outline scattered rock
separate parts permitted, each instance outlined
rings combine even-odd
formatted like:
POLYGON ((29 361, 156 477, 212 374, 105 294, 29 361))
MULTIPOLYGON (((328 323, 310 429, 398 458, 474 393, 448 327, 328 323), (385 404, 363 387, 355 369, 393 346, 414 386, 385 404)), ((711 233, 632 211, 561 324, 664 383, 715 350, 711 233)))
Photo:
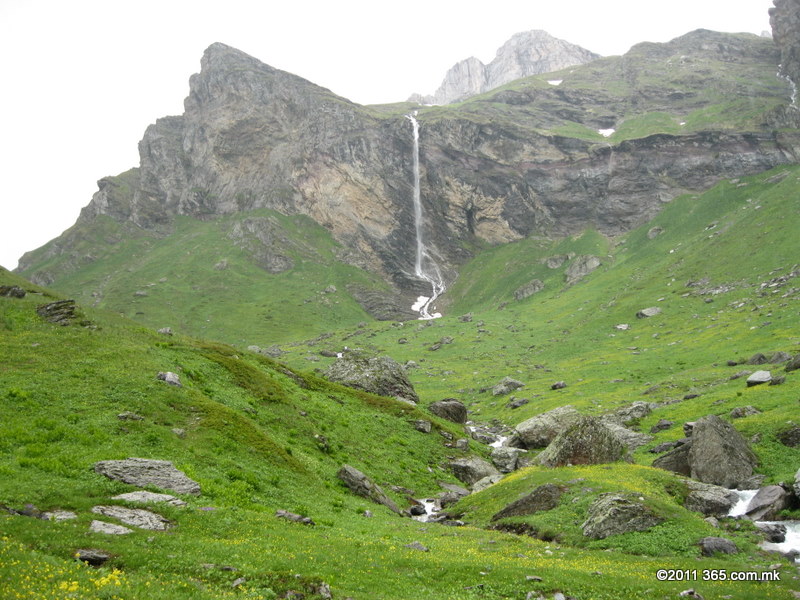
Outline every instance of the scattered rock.
POLYGON ((138 458, 129 458, 122 460, 110 460, 97 462, 94 466, 94 471, 111 479, 142 487, 149 486, 170 490, 177 493, 200 495, 200 485, 188 477, 181 471, 175 468, 173 464, 169 461, 138 458))
POLYGON ((580 414, 569 405, 565 405, 526 420, 515 426, 516 436, 522 446, 527 449, 543 448, 549 445, 557 435, 566 429, 580 418, 580 414))
POLYGON ((705 600, 705 598, 700 594, 693 589, 688 589, 679 593, 679 597, 684 597, 689 598, 693 600, 705 600))
POLYGON ((484 478, 488 476, 501 476, 500 472, 488 462, 478 457, 470 456, 471 457, 460 458, 453 461, 449 465, 456 478, 468 485, 472 485, 484 478))
POLYGON ((276 517, 294 522, 301 523, 301 524, 314 526, 315 522, 309 517, 290 512, 285 510, 280 509, 275 512, 276 517))
POLYGON ((786 380, 786 376, 773 376, 769 383, 770 387, 771 386, 781 385, 784 384, 786 380))
POLYGON ((85 548, 74 551, 74 557, 94 567, 100 567, 112 557, 110 553, 104 550, 91 548, 85 548))
POLYGON ((62 300, 38 306, 36 310, 37 314, 49 322, 64 326, 70 325, 77 317, 75 300, 62 300))
POLYGON ((117 415, 117 419, 125 421, 139 421, 144 420, 144 417, 136 413, 129 411, 125 411, 117 415))
POLYGON ((600 266, 601 262, 598 257, 590 255, 582 255, 576 257, 573 261, 567 268, 565 272, 565 279, 568 286, 572 285, 580 281, 600 266))
POLYGON ((734 380, 738 379, 742 377, 746 377, 752 374, 752 372, 748 370, 742 370, 735 373, 736 374, 730 376, 729 380, 734 380))
POLYGON ((536 460, 540 464, 547 467, 557 467, 569 465, 577 465, 600 464, 625 460, 629 460, 628 449, 625 443, 621 441, 608 424, 597 418, 588 416, 583 416, 557 436, 544 451, 540 453, 536 460))
POLYGON ((789 507, 790 501, 789 495, 785 489, 778 485, 771 485, 760 489, 747 506, 746 513, 747 518, 756 521, 767 521, 776 519, 779 513, 783 510, 789 507))
POLYGON ((504 395, 516 390, 522 388, 525 384, 510 377, 505 377, 492 388, 492 395, 495 396, 504 395))
POLYGON ((749 406, 738 407, 734 408, 730 413, 730 418, 733 419, 743 418, 761 413, 761 411, 754 407, 747 405, 749 406))
POLYGON ((785 367, 785 372, 789 372, 800 369, 800 354, 798 354, 792 358, 785 367))
POLYGON ((462 424, 466 423, 467 417, 467 409, 465 405, 457 399, 448 398, 432 403, 429 407, 430 412, 435 415, 455 423, 462 424))
POLYGON ((148 491, 141 490, 132 492, 120 494, 111 498, 114 500, 121 500, 136 503, 146 504, 159 503, 165 503, 169 505, 181 507, 186 506, 186 502, 172 495, 156 493, 148 491))
POLYGON ((400 510, 394 502, 384 492, 378 485, 373 483, 366 475, 357 469, 349 465, 345 464, 340 469, 337 474, 338 478, 354 493, 358 495, 369 499, 376 503, 381 504, 398 514, 402 514, 400 510))
POLYGON ((521 301, 543 290, 544 288, 544 283, 538 279, 534 279, 518 289, 514 293, 514 300, 521 301))
POLYGON ((546 258, 541 260, 549 269, 557 269, 564 265, 567 261, 573 259, 575 254, 569 254, 561 255, 557 255, 546 258))
POLYGON ((794 426, 777 434, 777 439, 786 446, 794 448, 800 446, 800 426, 794 426))
POLYGON ((715 516, 719 517, 726 516, 737 501, 739 496, 734 492, 723 487, 691 480, 687 480, 686 484, 690 492, 687 496, 684 502, 684 507, 689 510, 701 513, 707 516, 715 516))
POLYGON ((657 433, 668 429, 674 425, 674 421, 664 419, 660 419, 656 424, 651 427, 650 433, 657 433))
POLYGON ((762 353, 756 353, 747 360, 746 364, 753 366, 767 364, 769 361, 767 357, 762 353))
POLYGON ((663 311, 657 307, 649 307, 640 310, 636 313, 636 317, 640 319, 652 317, 658 315, 663 311))
POLYGON ((703 556, 712 556, 716 553, 731 554, 735 554, 739 552, 737 546, 731 541, 725 538, 712 536, 703 538, 698 542, 703 556))
POLYGON ((529 403, 531 399, 525 398, 515 398, 507 404, 507 407, 513 410, 529 403))
POLYGON ((581 526, 584 535, 595 539, 602 539, 614 535, 636 531, 644 531, 662 522, 662 518, 656 515, 641 501, 632 496, 615 493, 603 493, 589 507, 586 520, 581 526))
POLYGON ((774 353, 769 357, 768 362, 771 364, 778 364, 790 361, 793 357, 788 353, 781 351, 779 351, 774 353))
POLYGON ((180 380, 178 375, 172 372, 159 372, 156 379, 163 381, 168 384, 174 386, 178 387, 182 387, 180 380))
POLYGON ((774 543, 782 543, 785 541, 787 529, 785 525, 778 523, 755 523, 756 528, 760 530, 764 535, 766 541, 774 543))
POLYGON ((465 438, 461 438, 457 440, 455 445, 456 449, 467 451, 469 447, 469 440, 465 438))
POLYGON ((602 420, 605 424, 613 433, 631 452, 648 443, 654 438, 650 435, 646 434, 629 429, 613 421, 609 421, 607 417, 602 417, 602 420))
POLYGON ((404 545, 404 547, 414 550, 425 552, 429 552, 429 548, 428 548, 419 542, 417 541, 416 541, 409 544, 404 545))
POLYGON ((507 517, 529 515, 538 512, 550 510, 558 506, 563 490, 554 484, 549 483, 537 487, 532 492, 508 505, 491 517, 492 522, 507 517))
POLYGON ((492 449, 491 456, 492 464, 502 473, 509 473, 517 469, 520 454, 526 451, 516 448, 500 446, 492 449))
POLYGON ((746 381, 747 387, 751 387, 762 384, 771 382, 772 377, 770 371, 760 370, 750 375, 746 381))
POLYGON ((648 239, 652 240, 659 236, 660 235, 665 231, 664 228, 663 228, 659 226, 655 226, 650 229, 647 234, 648 239))
POLYGON ((650 453, 658 454, 672 450, 688 442, 688 438, 683 438, 678 440, 666 442, 661 443, 649 450, 650 453))
POLYGON ((626 323, 621 323, 623 324, 618 324, 614 326, 614 329, 621 331, 627 331, 631 329, 630 325, 626 323))
POLYGON ((102 505, 93 507, 91 511, 96 514, 114 518, 128 525, 142 529, 158 531, 164 531, 168 529, 172 526, 171 522, 160 515, 144 509, 135 509, 113 505, 102 505))
POLYGON ((123 526, 109 523, 103 521, 93 520, 90 525, 90 531, 96 533, 101 533, 111 535, 123 535, 133 533, 133 530, 123 526))
POLYGON ((468 313, 464 315, 462 315, 457 319, 461 322, 472 322, 473 318, 473 314, 472 313, 468 313))
POLYGON ((559 381, 554 383, 550 386, 551 391, 552 390, 558 390, 563 389, 567 387, 567 384, 563 381, 559 381))
POLYGON ((77 519, 77 514, 71 511, 61 510, 55 510, 41 513, 41 519, 51 521, 60 522, 77 519))
POLYGON ((374 394, 395 398, 399 400, 415 404, 420 401, 410 381, 404 368, 388 356, 367 357, 358 352, 347 352, 339 359, 333 362, 324 373, 325 377, 331 381, 374 394))
POLYGON ((173 335, 173 331, 170 327, 166 327, 157 330, 157 333, 168 336, 172 336, 173 335))
POLYGON ((18 286, 0 286, 0 297, 4 297, 18 299, 24 298, 27 292, 22 288, 18 286))
POLYGON ((604 416, 604 420, 615 422, 621 425, 626 425, 634 421, 637 421, 649 415, 658 404, 642 401, 636 401, 629 405, 620 408, 609 414, 604 416))
POLYGON ((428 434, 432 432, 432 424, 430 421, 421 419, 413 421, 414 428, 418 431, 428 434))

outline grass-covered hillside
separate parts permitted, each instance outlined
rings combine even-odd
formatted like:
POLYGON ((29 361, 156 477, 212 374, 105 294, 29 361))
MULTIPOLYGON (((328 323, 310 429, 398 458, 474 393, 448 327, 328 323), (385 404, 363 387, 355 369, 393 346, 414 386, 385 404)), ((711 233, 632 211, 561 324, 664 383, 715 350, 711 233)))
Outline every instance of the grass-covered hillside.
MULTIPOLYGON (((722 184, 705 194, 673 201, 654 221, 624 237, 609 240, 591 232, 559 243, 530 240, 486 250, 465 268, 447 298, 446 317, 431 322, 375 323, 340 328, 324 318, 309 342, 283 342, 280 362, 246 350, 251 326, 246 312, 226 344, 184 336, 180 323, 154 318, 148 327, 92 305, 92 297, 81 297, 69 325, 54 324, 36 310, 60 297, 0 269, 0 285, 24 288, 24 298, 0 297, 0 598, 321 598, 388 599, 519 599, 562 594, 581 599, 674 598, 690 587, 706 598, 793 598, 798 570, 788 560, 762 551, 752 524, 723 518, 718 529, 682 505, 688 491, 684 478, 650 466, 653 445, 683 436, 681 424, 713 413, 731 421, 750 443, 766 482, 791 481, 800 463, 800 450, 783 445, 776 436, 798 422, 798 371, 784 373, 781 365, 731 366, 758 353, 800 353, 797 190, 800 169, 793 167, 722 184), (470 437, 463 427, 430 415, 427 405, 446 396, 466 402, 472 419, 510 425, 566 403, 587 414, 602 414, 641 399, 660 404, 633 426, 646 433, 661 418, 676 422, 634 453, 632 463, 556 468, 526 467, 448 509, 464 526, 417 522, 351 493, 336 476, 343 463, 361 469, 401 507, 441 492, 439 482, 458 483, 447 465, 455 458, 488 455, 488 448, 472 438, 464 450, 452 442, 470 437), (137 488, 107 479, 93 470, 95 462, 132 457, 167 460, 200 484, 201 495, 181 495, 187 506, 148 506, 170 522, 167 531, 138 530, 121 536, 90 532, 92 520, 115 521, 92 512, 93 507, 113 504, 138 507, 110 497, 137 488), (411 362, 408 372, 421 399, 419 407, 334 385, 313 372, 346 346, 411 362), (605 491, 634 494, 662 521, 650 530, 592 540, 580 530, 592 502, 605 491), (779 572, 780 582, 657 581, 659 568, 779 572), (553 510, 494 522, 491 517, 513 500, 548 482, 564 490, 553 510), (731 376, 742 370, 768 369, 787 378, 782 385, 749 387, 731 376), (739 554, 700 558, 699 538, 722 535, 736 543, 739 554), (591 254, 602 264, 578 282, 566 285, 567 269, 591 254), (526 384, 511 395, 492 396, 491 387, 506 375, 526 384), (75 556, 95 548, 111 555, 102 567, 89 567, 75 556), (72 511, 76 518, 59 522, 36 518, 40 511, 72 511), (544 288, 521 301, 513 293, 536 278, 544 288), (312 518, 314 526, 276 517, 278 509, 312 518), (749 404, 761 413, 731 420, 731 409, 749 404), (163 371, 179 375, 181 388, 157 379, 163 371), (661 314, 637 319, 637 310, 660 307, 661 314), (431 434, 416 430, 414 420, 432 421, 431 434), (154 331, 172 324, 175 336, 154 331)), ((192 297, 191 270, 178 268, 182 261, 228 259, 220 273, 245 277, 244 264, 232 255, 204 254, 203 229, 188 223, 184 251, 162 258, 176 269, 166 274, 150 262, 120 261, 119 277, 143 276, 135 312, 158 311, 163 285, 192 297)), ((307 271, 309 290, 323 281, 336 285, 355 275, 328 270, 325 277, 307 271)), ((335 291, 305 302, 321 312, 335 291)), ((291 308, 284 313, 288 324, 301 318, 291 308)), ((198 302, 214 302, 196 289, 198 302)), ((224 219, 203 226, 226 227, 224 219)))

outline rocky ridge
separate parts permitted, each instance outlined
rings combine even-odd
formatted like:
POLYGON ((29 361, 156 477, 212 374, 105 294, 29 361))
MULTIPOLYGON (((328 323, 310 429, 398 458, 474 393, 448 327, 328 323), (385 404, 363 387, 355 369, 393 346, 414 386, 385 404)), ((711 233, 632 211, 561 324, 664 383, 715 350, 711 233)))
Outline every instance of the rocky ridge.
POLYGON ((598 55, 578 46, 554 37, 541 29, 517 33, 498 49, 495 58, 486 65, 474 56, 459 62, 449 69, 440 86, 433 95, 425 96, 413 94, 409 100, 425 104, 447 104, 463 100, 471 96, 483 93, 520 78, 545 73, 553 72, 569 67, 587 63, 600 57, 598 55))

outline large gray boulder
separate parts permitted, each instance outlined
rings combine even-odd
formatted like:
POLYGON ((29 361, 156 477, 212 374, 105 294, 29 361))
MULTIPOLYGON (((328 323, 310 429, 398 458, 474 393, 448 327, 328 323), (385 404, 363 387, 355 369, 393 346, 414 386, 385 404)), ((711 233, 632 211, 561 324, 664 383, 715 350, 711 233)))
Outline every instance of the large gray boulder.
POLYGON ((627 445, 617 436, 609 425, 597 417, 582 416, 573 424, 557 436, 545 450, 540 453, 536 460, 540 464, 547 467, 557 467, 571 465, 585 465, 609 463, 624 460, 630 460, 627 445))
POLYGON ((649 415, 658 405, 655 403, 643 401, 636 401, 631 404, 620 408, 609 414, 603 417, 608 421, 615 422, 624 426, 630 423, 641 419, 649 415))
POLYGON ((141 487, 150 486, 172 491, 178 493, 200 495, 200 485, 174 466, 170 461, 136 458, 129 458, 122 460, 108 460, 95 463, 94 471, 111 479, 141 487))
POLYGON ((603 539, 610 536, 636 531, 644 531, 662 522, 662 518, 655 514, 635 496, 615 493, 606 493, 600 495, 589 507, 586 520, 582 525, 583 535, 596 539, 603 539))
POLYGON ((735 554, 739 552, 737 546, 730 540, 726 538, 716 537, 704 537, 698 542, 703 556, 712 556, 717 553, 726 554, 735 554))
POLYGON ((738 495, 729 489, 714 485, 690 480, 686 481, 689 492, 684 502, 684 507, 689 510, 701 513, 707 516, 713 516, 718 517, 728 515, 731 509, 738 500, 738 495))
POLYGON ((414 404, 418 403, 419 399, 403 367, 388 356, 369 357, 357 352, 347 352, 340 358, 332 363, 325 372, 324 376, 331 381, 350 387, 378 395, 390 397, 414 404))
POLYGON ((494 476, 502 477, 502 475, 496 468, 486 461, 478 457, 470 456, 471 457, 460 458, 455 460, 450 463, 450 467, 457 479, 470 486, 487 477, 494 476))
POLYGON ((548 483, 537 487, 533 491, 521 498, 511 503, 491 517, 492 522, 493 521, 508 517, 529 515, 537 512, 550 510, 558 506, 563 490, 552 483, 548 483))
POLYGON ((692 434, 688 458, 691 469, 691 477, 700 481, 730 488, 738 487, 751 477, 757 462, 756 458, 743 437, 733 426, 715 415, 708 415, 695 422, 692 434))
POLYGON ((668 452, 657 458, 653 462, 651 466, 674 472, 687 477, 691 477, 691 467, 689 463, 689 452, 691 445, 690 440, 685 443, 678 445, 668 452))
POLYGON ((524 383, 507 376, 506 376, 497 383, 492 389, 492 395, 495 396, 504 395, 523 387, 524 387, 524 383))
POLYGON ((556 436, 578 420, 581 415, 569 405, 565 405, 526 420, 515 426, 516 437, 524 448, 530 449, 543 448, 549 445, 556 436))
POLYGON ((519 457, 521 453, 525 453, 526 451, 516 448, 501 446, 493 448, 490 458, 495 467, 502 473, 509 473, 519 468, 519 457))
POLYGON ((790 501, 790 495, 782 486, 776 485, 771 485, 760 489, 751 500, 746 509, 745 516, 750 519, 756 521, 766 521, 775 520, 780 512, 789 507, 790 501))
POLYGON ((631 452, 653 440, 652 435, 634 431, 623 426, 613 421, 609 421, 603 416, 602 421, 614 434, 631 452))
POLYGON ((430 412, 437 416, 458 424, 464 424, 467 419, 467 409, 465 405, 457 399, 449 398, 432 403, 429 407, 430 412))
POLYGON ((349 465, 345 464, 340 469, 337 474, 338 478, 355 494, 373 501, 374 502, 385 506, 397 514, 401 513, 400 509, 393 500, 387 496, 380 486, 372 482, 364 473, 349 465))
POLYGON ((142 529, 158 531, 164 531, 170 528, 172 524, 169 520, 156 513, 143 509, 135 509, 113 505, 101 505, 92 507, 91 512, 116 519, 127 525, 133 526, 142 529))

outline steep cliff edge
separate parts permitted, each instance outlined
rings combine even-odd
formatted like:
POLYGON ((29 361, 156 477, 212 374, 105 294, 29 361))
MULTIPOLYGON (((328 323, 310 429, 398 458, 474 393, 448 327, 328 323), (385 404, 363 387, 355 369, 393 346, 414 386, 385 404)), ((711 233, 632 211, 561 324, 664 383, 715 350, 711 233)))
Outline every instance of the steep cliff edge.
POLYGON ((795 86, 800 82, 800 0, 774 0, 774 7, 770 9, 770 23, 772 28, 774 40, 780 51, 781 72, 793 82, 795 86))
POLYGON ((584 64, 600 57, 596 54, 564 40, 556 38, 541 30, 532 30, 516 34, 497 50, 496 56, 487 66, 474 56, 461 61, 448 70, 438 90, 431 96, 412 95, 411 100, 429 104, 447 104, 463 100, 469 97, 489 91, 510 82, 524 77, 557 71, 569 67, 584 64))
MULTIPOLYGON (((646 221, 678 194, 706 189, 721 179, 755 173, 796 160, 800 137, 787 107, 792 93, 787 83, 776 77, 778 53, 771 41, 748 35, 729 35, 700 30, 664 44, 639 44, 624 56, 597 60, 556 75, 563 83, 552 85, 552 75, 524 79, 458 105, 420 108, 420 178, 426 242, 450 282, 460 266, 482 244, 501 244, 532 235, 556 237, 594 228, 607 235, 616 235, 646 221)), ((284 215, 306 215, 325 228, 338 244, 337 260, 369 272, 390 285, 381 295, 398 297, 397 306, 409 306, 423 284, 414 275, 415 228, 412 201, 412 127, 405 115, 416 108, 410 105, 362 107, 298 77, 273 68, 224 44, 213 44, 203 56, 200 73, 192 76, 184 115, 163 118, 148 128, 139 146, 140 166, 121 176, 104 179, 74 227, 59 238, 22 258, 19 271, 37 281, 54 285, 91 264, 98 274, 115 241, 134 235, 169 237, 179 216, 205 220, 268 208, 284 215)), ((253 260, 281 255, 279 237, 264 231, 254 239, 270 239, 269 251, 253 251, 253 260)))

